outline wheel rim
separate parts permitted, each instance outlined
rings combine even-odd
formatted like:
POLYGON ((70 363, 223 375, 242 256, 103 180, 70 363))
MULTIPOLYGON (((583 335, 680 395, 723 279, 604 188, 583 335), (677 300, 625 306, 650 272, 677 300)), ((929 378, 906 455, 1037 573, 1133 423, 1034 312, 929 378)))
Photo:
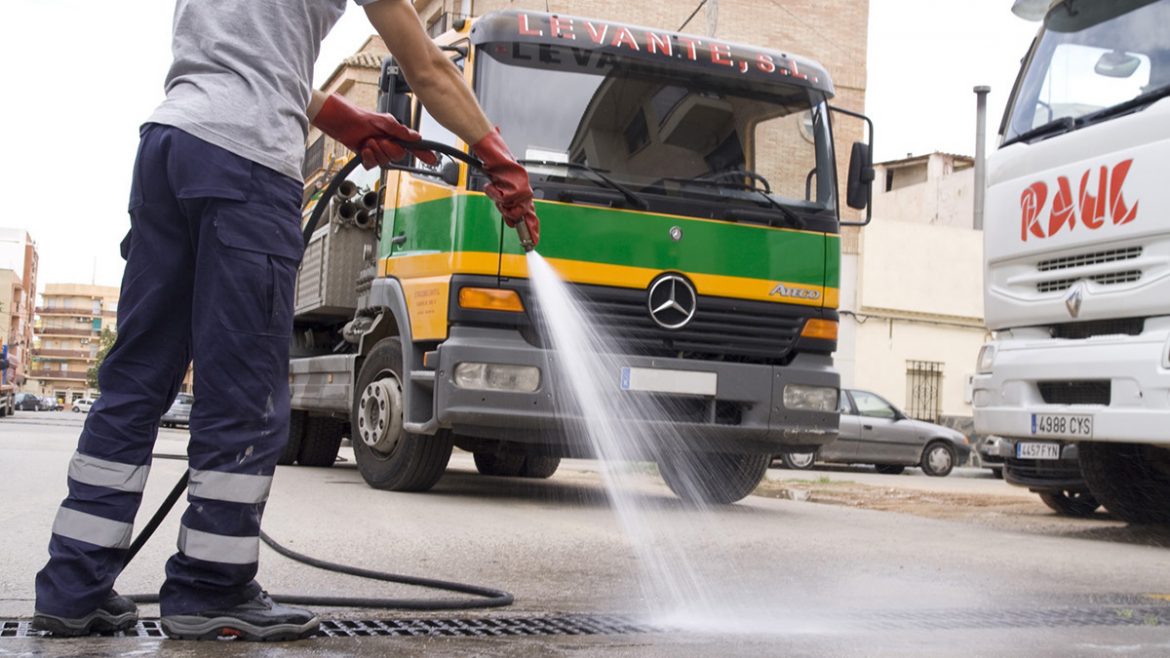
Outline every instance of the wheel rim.
POLYGON ((932 448, 928 456, 928 464, 931 471, 937 473, 942 472, 951 467, 952 461, 950 453, 945 446, 938 445, 932 448))
POLYGON ((788 456, 789 463, 794 467, 799 468, 806 468, 812 465, 815 460, 815 453, 789 453, 788 456))
POLYGON ((383 373, 363 389, 359 402, 357 432, 363 444, 374 451, 384 455, 392 453, 399 441, 402 427, 402 396, 400 383, 392 373, 383 373))

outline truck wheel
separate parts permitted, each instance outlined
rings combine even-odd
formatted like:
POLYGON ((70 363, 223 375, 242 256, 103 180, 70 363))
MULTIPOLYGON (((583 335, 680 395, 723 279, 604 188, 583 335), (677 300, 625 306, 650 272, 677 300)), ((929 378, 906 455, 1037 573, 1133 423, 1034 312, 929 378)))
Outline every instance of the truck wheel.
POLYGON ((293 410, 290 415, 289 430, 288 440, 277 462, 278 465, 290 465, 294 464, 299 455, 305 433, 305 429, 307 416, 306 412, 293 410))
POLYGON ((1064 516, 1083 517, 1091 515, 1100 507, 1100 503, 1088 492, 1071 491, 1039 492, 1040 499, 1052 510, 1064 516))
POLYGON ((817 456, 817 452, 785 452, 780 455, 781 462, 785 468, 796 470, 807 470, 812 469, 815 463, 817 456))
POLYGON ((537 479, 546 479, 554 475, 558 468, 561 460, 561 457, 539 456, 528 455, 525 459, 523 468, 521 472, 522 477, 537 479))
POLYGON ((688 503, 701 504, 728 504, 736 502, 750 494, 762 480, 771 461, 771 455, 682 452, 658 459, 659 470, 665 482, 677 496, 688 503))
POLYGON ((297 461, 301 466, 320 467, 330 467, 334 465, 343 436, 344 422, 335 418, 319 416, 310 416, 305 422, 304 434, 298 454, 297 461))
POLYGON ((1170 523, 1170 449, 1138 444, 1083 442, 1078 445, 1082 474, 1093 496, 1116 518, 1133 524, 1158 523, 1170 523))
POLYGON ((516 477, 521 475, 525 467, 525 455, 477 452, 473 455, 477 471, 483 475, 501 477, 516 477))
POLYGON ((373 488, 397 491, 427 491, 435 485, 444 473, 453 447, 453 439, 449 432, 441 430, 434 437, 408 433, 403 429, 402 352, 400 338, 394 337, 380 340, 366 357, 358 376, 351 419, 353 446, 357 467, 363 478, 373 488))
POLYGON ((949 475, 954 468, 956 457, 954 449, 945 441, 934 441, 927 445, 923 453, 920 466, 927 476, 941 477, 949 475))

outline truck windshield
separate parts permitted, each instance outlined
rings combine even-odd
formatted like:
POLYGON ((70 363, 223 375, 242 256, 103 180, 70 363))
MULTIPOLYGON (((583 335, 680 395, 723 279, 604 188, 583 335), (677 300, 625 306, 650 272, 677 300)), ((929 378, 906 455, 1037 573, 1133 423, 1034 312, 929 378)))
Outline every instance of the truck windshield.
POLYGON ((622 207, 721 218, 714 208, 753 208, 780 217, 778 223, 790 224, 794 210, 804 215, 832 214, 836 212, 835 172, 824 92, 797 85, 748 83, 729 76, 682 74, 667 67, 626 60, 607 54, 544 45, 491 43, 480 48, 477 66, 477 90, 488 117, 497 124, 514 155, 526 163, 538 194, 557 188, 561 200, 575 201, 574 187, 610 196, 622 207))
POLYGON ((1157 99, 1153 92, 1170 85, 1170 34, 1165 27, 1170 24, 1170 0, 1118 0, 1094 3, 1067 0, 1050 10, 1010 104, 1003 136, 1005 145, 1011 142, 1054 135, 1118 115, 1109 109, 1130 105, 1138 97, 1157 99))

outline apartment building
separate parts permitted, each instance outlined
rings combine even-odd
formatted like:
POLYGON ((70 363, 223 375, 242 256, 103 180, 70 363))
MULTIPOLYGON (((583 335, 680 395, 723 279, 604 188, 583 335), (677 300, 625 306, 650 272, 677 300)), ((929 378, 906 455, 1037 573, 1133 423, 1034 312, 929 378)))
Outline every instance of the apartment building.
POLYGON ((87 385, 87 371, 95 363, 103 329, 116 329, 116 317, 119 289, 115 287, 84 284, 47 284, 42 294, 43 303, 36 309, 38 320, 35 328, 36 340, 32 369, 29 377, 36 380, 36 393, 55 397, 66 404, 79 398, 98 394, 87 385))
POLYGON ((36 245, 29 233, 25 229, 0 228, 0 340, 8 349, 9 369, 0 375, 4 383, 14 385, 17 390, 25 390, 29 384, 28 372, 31 366, 34 337, 33 329, 39 257, 36 245))

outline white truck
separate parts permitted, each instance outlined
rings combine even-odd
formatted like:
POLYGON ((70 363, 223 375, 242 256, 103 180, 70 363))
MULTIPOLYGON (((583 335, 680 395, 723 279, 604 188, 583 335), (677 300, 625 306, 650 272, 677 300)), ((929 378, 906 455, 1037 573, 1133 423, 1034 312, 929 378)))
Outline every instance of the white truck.
MULTIPOLYGON (((1076 441, 1082 472, 1092 494, 1116 517, 1132 523, 1170 522, 1170 97, 1170 0, 1056 0, 1040 8, 1043 23, 1023 63, 1000 128, 1001 145, 987 163, 985 246, 985 319, 995 338, 980 351, 972 394, 977 432, 1014 438, 1018 457, 1056 460, 1061 454, 1058 441, 1076 441)), ((1037 2, 1019 1, 1013 10, 1019 13, 1037 2)))

